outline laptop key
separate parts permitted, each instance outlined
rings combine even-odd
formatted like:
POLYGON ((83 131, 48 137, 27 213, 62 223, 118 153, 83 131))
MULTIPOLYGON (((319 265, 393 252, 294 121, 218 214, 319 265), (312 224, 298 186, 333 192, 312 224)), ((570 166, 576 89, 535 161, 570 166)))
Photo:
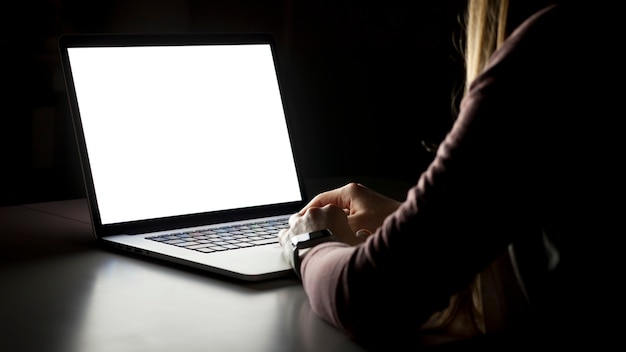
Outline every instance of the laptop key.
POLYGON ((248 242, 249 243, 256 245, 260 245, 273 244, 278 243, 278 239, 276 238, 269 239, 269 238, 267 239, 256 240, 248 242))

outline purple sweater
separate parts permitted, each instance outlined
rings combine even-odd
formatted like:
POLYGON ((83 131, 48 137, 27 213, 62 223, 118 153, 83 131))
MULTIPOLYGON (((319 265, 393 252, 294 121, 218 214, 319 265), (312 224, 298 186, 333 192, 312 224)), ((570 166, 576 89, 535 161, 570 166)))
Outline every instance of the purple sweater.
MULTIPOLYGON (((592 227, 597 214, 589 204, 598 201, 601 193, 590 191, 602 181, 601 173, 588 171, 597 154, 588 143, 601 142, 602 124, 608 120, 596 113, 602 87, 599 68, 594 69, 595 47, 580 27, 585 24, 563 8, 551 6, 535 14, 518 27, 492 57, 488 66, 474 82, 462 102, 458 119, 440 146, 432 163, 409 192, 405 201, 363 245, 351 247, 339 242, 324 243, 313 248, 305 257, 302 267, 303 284, 314 312, 364 345, 399 338, 416 338, 418 329, 433 313, 447 307, 450 296, 461 290, 511 244, 537 233, 548 232, 559 248, 563 275, 563 290, 567 290, 567 269, 576 267, 578 258, 574 248, 585 246, 585 231, 592 227), (583 183, 590 185, 585 193, 577 186, 583 183)), ((410 162, 410 156, 398 150, 398 157, 410 162)))

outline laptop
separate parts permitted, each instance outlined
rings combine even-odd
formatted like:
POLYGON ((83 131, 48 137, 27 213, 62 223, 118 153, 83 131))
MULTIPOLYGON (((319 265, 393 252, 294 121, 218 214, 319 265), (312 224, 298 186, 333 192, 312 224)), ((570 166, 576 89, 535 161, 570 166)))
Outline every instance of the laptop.
POLYGON ((289 216, 301 209, 306 198, 297 163, 281 91, 275 42, 269 34, 234 34, 214 35, 192 34, 67 34, 59 37, 58 44, 95 238, 104 245, 246 281, 257 281, 293 275, 290 265, 284 260, 277 236, 289 216))

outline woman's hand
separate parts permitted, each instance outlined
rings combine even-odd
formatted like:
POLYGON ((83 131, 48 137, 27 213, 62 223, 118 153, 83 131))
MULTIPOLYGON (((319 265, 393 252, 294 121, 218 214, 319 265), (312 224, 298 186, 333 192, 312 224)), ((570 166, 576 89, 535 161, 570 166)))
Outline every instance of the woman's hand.
POLYGON ((290 228, 281 230, 278 235, 280 244, 283 248, 283 254, 286 260, 294 267, 293 252, 291 246, 291 241, 292 237, 300 234, 308 233, 324 229, 328 229, 332 232, 334 239, 352 245, 356 245, 364 240, 356 236, 355 232, 349 226, 346 213, 340 208, 330 204, 322 207, 316 207, 310 208, 302 213, 297 213, 291 216, 289 220, 290 228))
POLYGON ((303 212, 300 212, 292 215, 289 220, 290 227, 281 231, 279 235, 281 242, 286 241, 285 236, 290 238, 296 235, 302 234, 324 229, 330 230, 333 234, 336 240, 352 245, 362 242, 356 237, 355 233, 351 228, 348 222, 346 213, 340 208, 332 204, 328 204, 322 207, 312 207, 303 212))
POLYGON ((325 229, 329 229, 333 234, 335 239, 350 245, 356 245, 362 242, 382 224, 385 218, 399 207, 401 203, 374 191, 360 184, 350 183, 340 188, 322 193, 313 198, 302 210, 290 217, 289 222, 290 227, 279 232, 279 241, 284 249, 284 256, 293 265, 291 249, 291 238, 297 235, 325 229))
POLYGON ((383 222, 386 217, 393 212, 400 206, 401 202, 392 199, 374 191, 358 183, 350 183, 340 188, 322 193, 312 199, 299 213, 301 216, 312 209, 332 205, 344 210, 348 223, 354 234, 359 234, 359 237, 365 237, 375 231, 383 222))

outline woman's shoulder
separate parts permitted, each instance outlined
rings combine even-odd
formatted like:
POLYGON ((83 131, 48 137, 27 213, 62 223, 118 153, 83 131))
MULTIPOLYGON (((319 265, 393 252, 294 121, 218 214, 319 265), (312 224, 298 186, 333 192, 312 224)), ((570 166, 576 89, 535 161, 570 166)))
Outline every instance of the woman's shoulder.
POLYGON ((613 18, 617 12, 611 4, 594 5, 585 5, 580 1, 568 1, 548 6, 538 11, 529 17, 516 28, 512 32, 503 45, 505 51, 520 47, 526 47, 541 46, 550 53, 559 50, 571 51, 578 48, 582 49, 586 48, 597 49, 598 43, 609 44, 611 39, 618 32, 617 25, 618 21, 613 18))
POLYGON ((559 45, 569 38, 568 32, 572 29, 567 25, 568 15, 561 5, 551 5, 535 13, 528 18, 515 28, 498 50, 493 55, 491 61, 497 61, 504 57, 516 52, 533 53, 539 54, 546 53, 545 49, 559 45))
POLYGON ((611 28, 615 22, 610 20, 611 16, 607 15, 608 8, 601 10, 597 8, 587 9, 575 2, 571 4, 553 4, 538 11, 529 17, 513 30, 506 40, 494 53, 490 59, 487 69, 497 67, 506 68, 506 72, 510 73, 519 69, 519 75, 532 74, 542 75, 550 72, 551 77, 557 73, 552 70, 562 71, 568 75, 580 68, 587 68, 593 65, 601 64, 607 58, 603 53, 613 45, 616 31, 611 28))

